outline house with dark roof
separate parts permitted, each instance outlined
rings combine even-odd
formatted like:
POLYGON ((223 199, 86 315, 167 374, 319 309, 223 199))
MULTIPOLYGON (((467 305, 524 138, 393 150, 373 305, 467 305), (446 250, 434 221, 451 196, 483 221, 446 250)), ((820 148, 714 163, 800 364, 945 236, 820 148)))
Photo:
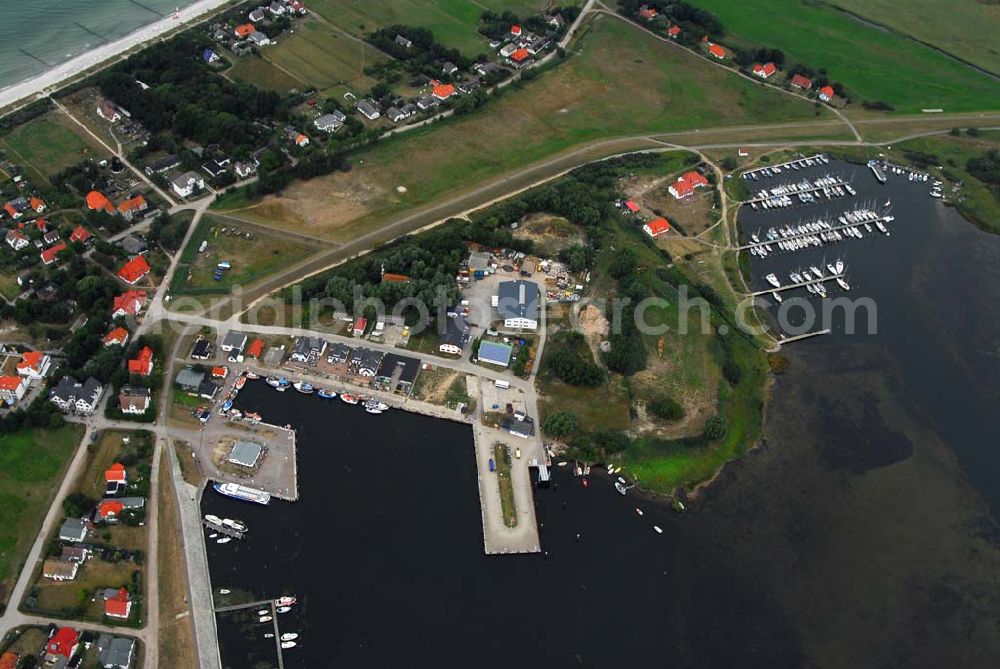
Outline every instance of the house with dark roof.
POLYGON ((197 371, 189 367, 186 367, 178 372, 175 378, 175 383, 185 391, 193 392, 198 390, 205 378, 204 372, 197 371))
POLYGON ((354 374, 365 377, 375 377, 376 374, 381 364, 383 356, 383 352, 361 347, 357 347, 352 353, 348 366, 349 371, 354 374))
POLYGON ((390 386, 388 391, 393 392, 397 391, 408 396, 420 370, 420 359, 395 353, 388 353, 383 356, 375 377, 376 381, 390 386))
POLYGON ((537 283, 518 279, 520 280, 499 282, 496 308, 500 318, 504 320, 505 328, 526 329, 533 330, 537 328, 539 315, 539 295, 537 283))
POLYGON ((152 162, 143 169, 148 175, 161 174, 181 165, 181 159, 176 155, 171 154, 160 158, 152 162))
POLYGON ((120 410, 124 413, 132 415, 141 415, 145 413, 149 407, 151 399, 151 393, 148 388, 133 386, 123 386, 120 391, 118 398, 120 410))
POLYGON ((327 360, 329 364, 345 363, 350 357, 353 349, 345 344, 338 342, 331 342, 327 349, 327 360))
POLYGON ((330 132, 334 132, 340 128, 346 122, 346 116, 341 110, 334 110, 333 112, 319 116, 313 122, 314 126, 321 131, 330 132))
POLYGON ((310 336, 301 336, 296 339, 290 356, 290 360, 302 363, 309 363, 314 362, 322 356, 327 347, 327 342, 322 338, 310 336))
POLYGON ((194 344, 191 354, 191 358, 204 360, 210 358, 214 351, 214 345, 207 339, 202 338, 197 340, 194 344))
POLYGON ((534 435, 535 430, 534 421, 529 416, 522 419, 513 416, 509 416, 502 419, 500 425, 500 429, 505 431, 513 435, 523 438, 528 438, 534 435))
POLYGON ((60 527, 59 536, 59 540, 75 543, 83 542, 86 537, 88 529, 88 523, 82 519, 76 518, 69 518, 64 521, 60 527))
POLYGON ((101 634, 97 643, 99 662, 104 669, 128 669, 132 666, 135 653, 135 641, 129 638, 121 637, 113 637, 107 634, 101 634))
POLYGON ((463 316, 457 314, 452 317, 446 317, 444 324, 444 332, 439 333, 439 351, 443 353, 454 355, 460 355, 469 341, 471 329, 463 316))
POLYGON ((245 346, 248 338, 246 333, 235 331, 229 331, 223 339, 220 345, 220 349, 225 352, 235 352, 240 353, 245 346))
POLYGON ((91 414, 95 409, 103 392, 103 385, 91 376, 83 384, 70 376, 64 376, 50 392, 49 399, 64 412, 72 412, 85 415, 91 414))
POLYGON ((377 103, 369 98, 365 98, 357 102, 356 107, 360 113, 370 120, 375 120, 379 118, 381 114, 377 103))

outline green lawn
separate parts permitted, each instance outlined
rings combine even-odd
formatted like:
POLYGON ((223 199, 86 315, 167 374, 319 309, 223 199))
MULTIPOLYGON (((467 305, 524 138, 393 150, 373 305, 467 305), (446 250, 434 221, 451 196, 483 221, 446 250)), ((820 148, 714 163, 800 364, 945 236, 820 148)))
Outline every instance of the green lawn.
POLYGON ((0 295, 11 301, 15 299, 20 293, 22 289, 17 283, 16 271, 14 271, 0 273, 0 295))
POLYGON ((264 232, 255 227, 243 227, 230 221, 206 215, 200 222, 188 245, 182 252, 181 261, 176 272, 171 291, 181 294, 227 293, 234 285, 246 285, 305 257, 318 249, 298 239, 264 232), (218 281, 214 280, 213 276, 216 265, 222 261, 229 261, 233 267, 218 281), (203 241, 209 242, 204 253, 199 253, 198 249, 203 241))
POLYGON ((996 34, 1000 23, 1000 3, 979 0, 951 0, 947 2, 934 0, 832 0, 830 4, 840 7, 857 15, 932 45, 989 71, 1000 74, 1000 49, 997 44, 996 34))
MULTIPOLYGON (((734 44, 763 45, 783 50, 788 64, 802 62, 815 69, 826 68, 829 78, 842 82, 849 91, 864 100, 888 102, 899 111, 912 113, 928 108, 941 108, 948 112, 1000 109, 1000 85, 995 81, 948 57, 896 34, 863 24, 843 13, 826 6, 791 0, 761 0, 754 2, 739 0, 694 0, 694 4, 717 13, 729 34, 726 39, 734 44)), ((894 5, 930 30, 937 30, 939 24, 909 5, 896 1, 894 5)), ((995 23, 983 27, 991 38, 995 33, 995 23)), ((951 4, 939 3, 942 11, 950 14, 951 4)), ((982 49, 991 42, 997 44, 994 38, 976 47, 982 49)))
POLYGON ((483 7, 471 0, 317 0, 309 5, 310 9, 334 24, 352 34, 361 37, 381 27, 398 24, 428 28, 432 30, 437 41, 449 47, 455 48, 470 57, 489 51, 488 41, 476 32, 483 7))
POLYGON ((303 90, 309 87, 309 83, 304 80, 298 80, 290 76, 271 63, 257 56, 250 55, 239 58, 234 58, 235 64, 225 72, 225 76, 235 81, 251 84, 262 89, 271 90, 284 94, 293 89, 303 90))
POLYGON ((671 46, 614 17, 598 17, 571 59, 520 87, 508 87, 500 98, 475 114, 427 127, 381 143, 355 155, 355 166, 349 174, 338 173, 291 186, 282 197, 269 199, 259 212, 251 209, 241 213, 256 220, 292 221, 315 234, 344 240, 380 224, 393 215, 455 192, 457 185, 467 189, 497 175, 549 157, 583 143, 611 137, 625 137, 709 127, 833 118, 830 112, 719 69, 689 51, 671 46))
POLYGON ((52 111, 19 126, 2 138, 2 147, 10 153, 9 158, 14 162, 31 169, 46 180, 52 175, 87 158, 107 155, 106 151, 94 143, 90 137, 77 132, 76 126, 60 112, 52 111))
POLYGON ((82 426, 68 425, 57 430, 25 430, 12 434, 4 434, 0 440, 0 587, 4 603, 9 589, 36 535, 58 485, 58 478, 70 459, 83 434, 82 426))
POLYGON ((343 85, 358 93, 367 91, 378 82, 364 75, 363 68, 388 59, 387 57, 369 45, 351 38, 318 21, 307 21, 300 24, 293 35, 283 36, 278 45, 265 51, 267 58, 304 81, 321 90, 343 85))

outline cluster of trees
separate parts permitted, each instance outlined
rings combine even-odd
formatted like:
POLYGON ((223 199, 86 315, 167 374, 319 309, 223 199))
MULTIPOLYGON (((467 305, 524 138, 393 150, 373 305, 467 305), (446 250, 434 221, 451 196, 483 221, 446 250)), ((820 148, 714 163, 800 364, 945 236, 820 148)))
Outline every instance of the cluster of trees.
POLYGON ((685 413, 683 406, 672 397, 664 396, 656 396, 648 405, 649 411, 659 418, 669 421, 676 421, 682 419, 685 413))
POLYGON ((783 67, 785 60, 785 55, 780 49, 763 47, 752 49, 745 49, 737 48, 733 49, 733 57, 738 66, 742 68, 748 68, 757 63, 765 63, 772 62, 779 68, 783 67))
POLYGON ((171 252, 175 252, 179 249, 187 230, 190 220, 185 214, 178 214, 172 215, 162 212, 151 222, 147 237, 149 243, 159 245, 171 252))
MULTIPOLYGON (((605 357, 605 362, 609 369, 629 377, 645 368, 647 361, 647 353, 643 339, 630 310, 625 309, 618 328, 614 329, 609 338, 610 347, 605 357)), ((640 281, 637 274, 638 267, 635 253, 631 248, 626 248, 616 254, 609 266, 609 274, 617 280, 619 297, 631 299, 630 304, 635 305, 642 301, 649 293, 640 281)), ((610 312, 607 317, 612 318, 610 312)))
POLYGON ((543 423, 542 428, 545 433, 553 437, 558 438, 566 436, 576 430, 578 426, 578 418, 575 413, 568 411, 558 411, 547 416, 543 423))
POLYGON ((553 339, 553 346, 546 358, 546 367, 558 378, 564 382, 571 385, 596 387, 602 384, 606 377, 604 372, 590 357, 590 353, 584 337, 580 332, 570 331, 556 335, 553 339))
POLYGON ((169 131, 185 139, 204 145, 220 145, 231 155, 247 155, 255 149, 261 132, 254 121, 287 120, 289 114, 286 104, 278 93, 260 89, 248 84, 234 83, 214 74, 199 57, 203 47, 192 35, 182 34, 155 47, 143 50, 96 75, 95 80, 104 95, 129 111, 133 117, 153 133, 169 131), (150 87, 145 90, 137 84, 137 79, 150 87))
POLYGON ((370 34, 366 38, 369 43, 403 63, 410 74, 415 76, 422 75, 433 78, 442 78, 442 67, 445 62, 450 62, 456 65, 460 71, 467 71, 475 61, 464 56, 457 49, 449 48, 435 41, 433 33, 430 29, 400 25, 392 25, 380 29, 370 34), (411 46, 407 47, 396 42, 397 34, 411 41, 411 46))
POLYGON ((59 429, 65 425, 65 418, 52 403, 48 401, 47 397, 44 393, 38 397, 26 408, 20 408, 0 414, 0 434, 12 434, 24 429, 36 428, 59 429))
POLYGON ((658 10, 658 15, 655 21, 660 28, 669 23, 677 24, 683 29, 677 40, 686 44, 695 44, 707 35, 711 39, 719 39, 724 33, 724 27, 721 21, 714 13, 682 1, 666 0, 619 0, 618 4, 620 13, 631 18, 639 18, 639 10, 644 6, 658 10))
POLYGON ((969 173, 977 179, 981 181, 992 189, 994 195, 1000 200, 1000 152, 996 149, 992 149, 982 156, 971 158, 966 162, 966 168, 969 173))

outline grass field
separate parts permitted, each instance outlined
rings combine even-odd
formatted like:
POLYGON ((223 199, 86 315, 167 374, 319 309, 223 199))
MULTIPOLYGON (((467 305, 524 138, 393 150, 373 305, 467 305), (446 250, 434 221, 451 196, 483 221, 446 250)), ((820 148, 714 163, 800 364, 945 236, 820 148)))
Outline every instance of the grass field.
POLYGON ((225 76, 233 80, 254 85, 262 89, 271 90, 284 94, 294 89, 304 90, 309 87, 309 82, 294 78, 274 65, 260 57, 250 55, 240 58, 234 58, 235 64, 225 72, 225 76))
POLYGON ((199 227, 182 253, 181 262, 176 273, 172 290, 180 294, 189 293, 226 293, 234 286, 248 284, 309 255, 317 249, 298 239, 269 234, 256 228, 244 228, 238 224, 211 216, 206 216, 199 223, 199 227), (213 275, 217 264, 225 259, 233 265, 218 282, 214 280, 213 275), (203 254, 197 252, 203 240, 209 242, 203 254))
POLYGON ((186 581, 184 553, 180 529, 180 518, 170 470, 171 464, 169 455, 165 449, 161 456, 158 498, 158 563, 160 571, 159 586, 159 617, 160 625, 158 633, 161 667, 181 667, 196 666, 193 625, 186 596, 187 588, 178 586, 186 581))
MULTIPOLYGON (((815 69, 825 68, 832 79, 842 82, 849 91, 864 100, 888 102, 899 111, 912 113, 927 108, 941 108, 948 112, 1000 109, 1000 84, 947 56, 898 35, 863 24, 843 13, 826 6, 800 2, 796 0, 762 0, 752 3, 735 0, 695 0, 695 4, 710 10, 718 15, 729 34, 726 38, 734 44, 761 45, 782 49, 788 63, 803 62, 815 69)), ((927 17, 907 6, 904 12, 925 23, 928 30, 934 30, 938 24, 927 22, 927 17)))
POLYGON ((15 271, 9 271, 0 273, 0 295, 12 302, 20 293, 22 289, 17 283, 17 276, 15 271))
MULTIPOLYGON (((829 112, 721 70, 689 52, 666 44, 624 22, 611 17, 596 18, 573 58, 521 87, 507 87, 502 97, 475 114, 432 126, 377 145, 356 155, 352 172, 330 175, 288 187, 282 197, 272 197, 238 215, 255 221, 344 241, 371 230, 390 216, 427 203, 446 194, 454 194, 457 184, 466 189, 497 175, 558 154, 580 144, 610 137, 624 137, 762 122, 779 123, 832 118, 829 112)), ((831 132, 841 133, 841 127, 831 126, 831 132)))
POLYGON ((15 128, 0 141, 12 161, 32 170, 39 176, 46 180, 52 175, 87 158, 106 155, 106 151, 94 143, 92 139, 77 132, 73 123, 64 114, 57 112, 50 112, 15 128))
MULTIPOLYGON (((332 23, 352 34, 361 37, 381 27, 398 24, 428 28, 432 30, 437 41, 470 57, 489 51, 488 41, 476 32, 483 7, 470 0, 317 0, 309 5, 310 9, 332 23)), ((523 0, 518 4, 528 4, 523 0)))
POLYGON ((266 51, 266 57, 281 68, 293 73, 300 79, 323 91, 339 85, 358 93, 367 91, 378 82, 364 75, 363 69, 367 66, 387 60, 387 57, 366 43, 355 40, 335 30, 327 24, 314 20, 300 23, 294 35, 284 36, 276 46, 266 51))
MULTIPOLYGON (((141 568, 131 563, 114 564, 92 557, 81 566, 75 579, 71 581, 59 582, 44 578, 39 571, 39 576, 33 587, 37 597, 37 604, 33 611, 43 615, 65 616, 70 615, 97 622, 104 620, 103 601, 90 601, 98 588, 115 588, 131 585, 131 573, 141 568), (86 591, 86 600, 81 604, 82 591, 86 591)), ((137 607, 133 606, 129 621, 134 622, 137 618, 137 607)))
POLYGON ((1000 22, 1000 4, 981 0, 953 0, 946 2, 934 0, 841 0, 829 0, 830 4, 934 46, 991 72, 1000 74, 1000 48, 996 40, 996 32, 1000 22))
POLYGON ((83 434, 82 426, 68 425, 56 430, 25 430, 12 434, 5 434, 0 445, 0 600, 6 605, 9 589, 35 537, 57 487, 59 474, 64 470, 83 434))

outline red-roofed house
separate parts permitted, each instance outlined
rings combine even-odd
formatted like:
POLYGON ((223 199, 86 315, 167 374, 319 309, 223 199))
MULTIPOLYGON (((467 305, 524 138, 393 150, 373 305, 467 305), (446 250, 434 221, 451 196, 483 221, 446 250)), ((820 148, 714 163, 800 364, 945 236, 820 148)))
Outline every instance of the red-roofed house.
POLYGON ((39 218, 34 221, 37 231, 44 233, 48 230, 48 225, 47 221, 43 218, 39 218))
POLYGON ((825 102, 829 102, 834 98, 835 93, 832 87, 828 85, 820 88, 819 93, 819 99, 825 102))
POLYGON ((125 619, 129 618, 132 602, 128 591, 125 587, 121 587, 114 595, 105 598, 104 607, 104 611, 106 616, 114 618, 125 619))
POLYGON ((123 484, 127 482, 127 475, 125 466, 120 463, 114 463, 106 470, 105 475, 106 483, 121 483, 123 484))
POLYGON ((696 171, 689 171, 684 174, 668 188, 669 192, 677 199, 682 199, 693 194, 695 189, 699 187, 704 187, 708 185, 708 180, 700 173, 696 171))
POLYGON ((90 239, 91 235, 82 225, 77 225, 74 229, 69 237, 69 241, 72 242, 86 243, 90 239))
POLYGON ((724 59, 727 54, 724 48, 718 45, 713 43, 714 44, 709 44, 708 49, 709 54, 719 59, 724 59))
POLYGON ((772 62, 764 64, 755 64, 753 67, 753 74, 765 80, 776 72, 776 65, 772 62))
POLYGON ((644 6, 640 8, 639 15, 642 18, 647 21, 650 21, 658 15, 657 9, 644 6))
POLYGON ((96 521, 114 522, 124 509, 124 503, 113 499, 104 500, 98 505, 96 513, 96 521))
POLYGON ((144 346, 140 351, 137 358, 128 360, 128 369, 130 373, 146 376, 151 373, 153 366, 153 352, 150 347, 144 346))
POLYGON ((107 334, 103 341, 103 346, 108 347, 114 345, 120 345, 124 346, 127 342, 130 336, 128 331, 122 327, 117 327, 107 334))
POLYGON ((214 378, 218 378, 225 379, 228 375, 228 368, 224 366, 214 366, 211 371, 211 376, 214 378))
POLYGON ((118 206, 118 212, 127 220, 131 220, 137 212, 144 211, 149 206, 143 195, 139 194, 129 199, 122 201, 118 206))
POLYGON ((22 359, 17 365, 17 371, 18 375, 23 376, 29 379, 40 379, 48 372, 51 362, 50 356, 38 351, 30 351, 23 354, 22 359))
POLYGON ((433 87, 432 94, 433 97, 439 100, 445 100, 455 93, 455 87, 451 84, 441 84, 439 83, 433 87))
POLYGON ((246 351, 246 356, 255 358, 259 358, 263 352, 264 348, 264 340, 257 338, 250 344, 246 351))
POLYGON ((47 265, 52 264, 56 259, 59 253, 67 248, 67 244, 65 242, 61 242, 41 252, 40 256, 44 264, 47 265))
POLYGON ((133 285, 150 272, 150 267, 144 257, 140 255, 132 258, 118 271, 117 276, 126 282, 133 285))
POLYGON ((670 26, 667 31, 668 36, 672 38, 676 39, 678 35, 682 32, 681 27, 675 24, 670 26))
POLYGON ((792 78, 791 82, 791 86, 797 88, 807 90, 811 89, 812 85, 812 80, 800 74, 795 74, 792 78))
POLYGON ((17 209, 9 202, 4 204, 4 208, 7 213, 11 218, 15 220, 21 216, 21 213, 17 211, 17 209))
POLYGON ((512 24, 510 31, 511 35, 515 36, 516 37, 521 35, 522 34, 522 30, 520 26, 516 24, 514 24, 513 26, 512 24))
POLYGON ((359 337, 363 335, 366 329, 367 325, 367 319, 363 317, 358 317, 355 321, 353 325, 353 334, 355 337, 359 337))
POLYGON ((28 379, 18 376, 0 376, 0 400, 11 406, 12 405, 22 399, 28 387, 28 379))
POLYGON ((243 38, 247 37, 255 31, 255 26, 251 23, 244 24, 238 25, 235 28, 235 33, 238 37, 243 38))
POLYGON ((519 68, 526 64, 530 58, 530 54, 526 48, 520 48, 511 53, 508 60, 514 67, 519 68))
POLYGON ((749 150, 745 148, 739 148, 738 151, 738 156, 741 157, 748 157, 749 155, 749 150))
POLYGON ((145 305, 147 298, 146 291, 136 290, 129 290, 115 297, 113 301, 112 318, 123 316, 137 316, 145 305))
POLYGON ((629 212, 633 213, 637 213, 640 209, 639 205, 638 205, 633 201, 629 200, 625 202, 625 206, 629 212))
POLYGON ((670 229, 670 225, 666 218, 659 217, 659 218, 654 219, 643 225, 643 231, 651 237, 654 238, 662 234, 666 234, 670 229))
POLYGON ((12 651, 5 651, 0 657, 0 669, 16 669, 20 656, 12 651))
POLYGON ((46 654, 44 660, 45 666, 50 666, 61 662, 58 658, 63 658, 67 661, 71 659, 78 649, 81 635, 77 630, 69 627, 61 627, 49 639, 46 645, 46 654))
POLYGON ((110 214, 113 214, 115 210, 113 205, 104 194, 95 190, 91 190, 86 197, 86 204, 89 210, 103 210, 110 214))
POLYGON ((37 197, 32 196, 29 201, 30 207, 37 213, 42 213, 46 209, 46 205, 44 201, 37 197))

